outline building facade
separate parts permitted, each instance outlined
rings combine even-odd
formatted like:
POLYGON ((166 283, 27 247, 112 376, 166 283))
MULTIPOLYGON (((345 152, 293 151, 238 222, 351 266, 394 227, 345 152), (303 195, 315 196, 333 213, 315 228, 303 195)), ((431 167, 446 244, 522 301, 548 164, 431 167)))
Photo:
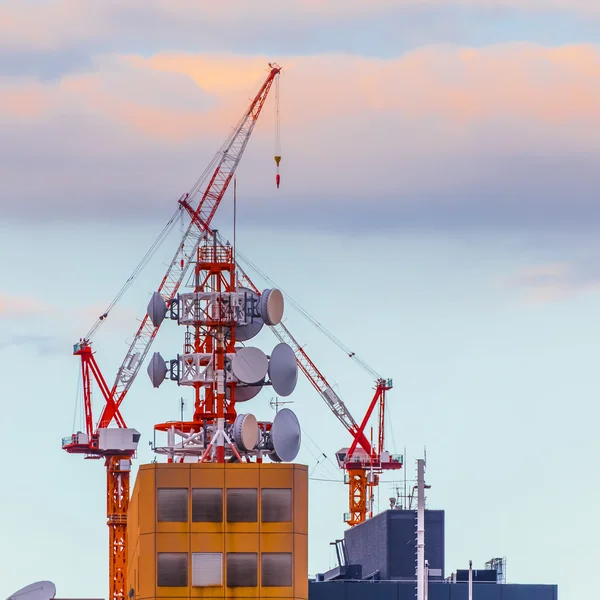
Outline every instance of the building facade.
POLYGON ((132 599, 153 600, 160 598, 259 598, 308 600, 308 471, 305 465, 274 463, 196 463, 141 465, 135 484, 128 514, 128 585, 132 599))

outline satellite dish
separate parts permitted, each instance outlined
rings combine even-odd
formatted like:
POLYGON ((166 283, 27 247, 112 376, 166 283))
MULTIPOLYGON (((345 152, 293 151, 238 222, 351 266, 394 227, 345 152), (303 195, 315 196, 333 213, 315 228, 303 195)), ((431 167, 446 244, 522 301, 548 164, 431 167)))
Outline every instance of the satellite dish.
POLYGON ((231 362, 231 369, 234 376, 242 383, 253 384, 264 380, 268 370, 268 360, 265 354, 259 348, 251 347, 244 347, 237 350, 231 362))
POLYGON ((49 581, 42 581, 33 583, 19 590, 10 596, 7 600, 50 600, 54 598, 56 593, 55 585, 49 581))
MULTIPOLYGON (((253 398, 259 394, 264 384, 264 380, 263 380, 253 385, 235 385, 235 402, 244 402, 249 400, 253 398)), ((229 400, 231 396, 229 387, 227 387, 227 391, 226 395, 229 400)))
POLYGON ((147 313, 151 321, 155 328, 160 326, 166 315, 167 309, 166 303, 162 296, 156 290, 153 294, 147 307, 147 313))
MULTIPOLYGON (((255 337, 262 329, 264 325, 263 319, 255 315, 252 320, 252 321, 244 325, 235 326, 235 335, 236 341, 245 342, 255 337)), ((246 305, 244 308, 245 314, 250 315, 254 313, 254 307, 259 306, 260 298, 253 290, 243 287, 238 287, 237 291, 246 294, 246 305)))
POLYGON ((260 298, 259 309, 260 315, 265 323, 270 326, 274 326, 280 323, 283 316, 284 306, 284 300, 282 292, 276 288, 264 290, 260 298))
POLYGON ((271 443, 273 449, 269 456, 274 462, 290 462, 294 460, 299 452, 301 441, 301 429, 297 418, 294 412, 286 408, 278 410, 271 427, 271 443))
POLYGON ((167 372, 167 368, 166 363, 162 356, 157 352, 155 352, 147 367, 147 372, 154 388, 158 388, 165 379, 167 372))
POLYGON ((235 331, 235 335, 236 341, 244 342, 249 340, 255 337, 263 329, 264 323, 262 319, 258 317, 254 317, 252 322, 245 325, 236 326, 235 331))
POLYGON ((292 348, 288 345, 284 343, 279 343, 273 350, 271 354, 268 370, 269 377, 274 390, 279 396, 289 396, 294 390, 296 386, 298 378, 298 367, 295 354, 292 348))
POLYGON ((236 418, 233 427, 233 439, 238 448, 244 451, 250 451, 254 449, 258 443, 260 438, 260 430, 255 416, 251 414, 239 414, 236 418))

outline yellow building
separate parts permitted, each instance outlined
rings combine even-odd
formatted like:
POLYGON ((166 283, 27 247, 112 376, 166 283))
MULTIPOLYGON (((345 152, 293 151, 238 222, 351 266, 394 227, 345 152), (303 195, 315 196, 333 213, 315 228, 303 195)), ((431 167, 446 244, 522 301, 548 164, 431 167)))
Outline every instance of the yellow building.
POLYGON ((141 465, 135 484, 128 514, 128 559, 127 586, 135 600, 178 598, 259 598, 308 600, 308 471, 305 465, 277 463, 241 463, 163 464, 141 465))

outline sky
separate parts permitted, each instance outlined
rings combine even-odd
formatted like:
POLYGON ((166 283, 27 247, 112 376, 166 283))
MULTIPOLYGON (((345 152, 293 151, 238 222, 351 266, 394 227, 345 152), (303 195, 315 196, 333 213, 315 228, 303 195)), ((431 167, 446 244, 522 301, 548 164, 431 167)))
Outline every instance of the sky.
MULTIPOLYGON (((506 555, 508 582, 558 584, 562 600, 590 596, 598 555, 600 484, 597 477, 597 318, 600 299, 600 210, 596 196, 600 183, 600 4, 595 0, 300 0, 215 3, 168 0, 93 1, 1 0, 0 7, 0 345, 4 484, 0 496, 0 553, 0 598, 35 580, 52 579, 60 597, 107 597, 105 468, 62 452, 59 440, 78 428, 82 414, 77 362, 71 347, 103 312, 231 130, 264 80, 268 61, 280 63, 281 188, 275 188, 275 102, 269 97, 238 170, 237 247, 295 301, 394 385, 387 399, 386 447, 405 456, 406 477, 415 478, 415 460, 427 453, 428 506, 446 510, 446 573, 506 555)), ((334 566, 329 543, 343 534, 348 494, 332 456, 350 439, 307 381, 301 380, 291 399, 304 431, 300 460, 310 468, 310 574, 334 566)), ((93 340, 105 378, 112 380, 148 302, 177 246, 178 225, 93 340)), ((287 304, 286 323, 359 421, 373 393, 373 378, 287 304)), ((181 389, 166 385, 154 391, 142 369, 122 408, 126 421, 143 434, 136 466, 150 461, 153 424, 177 417, 181 389)), ((181 333, 167 322, 152 349, 174 357, 182 344, 181 333)), ((232 235, 232 197, 228 192, 214 222, 227 237, 232 235)), ((383 478, 375 507, 383 511, 403 475, 383 478)), ((266 390, 246 405, 262 419, 274 416, 266 390)), ((256 341, 267 352, 277 341, 265 330, 256 341)))

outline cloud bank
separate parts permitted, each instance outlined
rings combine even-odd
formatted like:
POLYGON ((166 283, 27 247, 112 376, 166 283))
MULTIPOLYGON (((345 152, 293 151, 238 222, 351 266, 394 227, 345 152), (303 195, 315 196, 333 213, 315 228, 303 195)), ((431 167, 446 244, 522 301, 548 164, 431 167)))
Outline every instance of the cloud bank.
MULTIPOLYGON (((241 210, 245 219, 271 219, 289 227, 303 222, 331 228, 368 229, 415 227, 450 228, 584 228, 600 224, 595 192, 600 185, 599 142, 595 133, 600 123, 600 48, 584 44, 551 48, 525 43, 506 43, 480 49, 449 46, 428 46, 389 60, 343 55, 289 57, 283 66, 281 101, 283 153, 281 190, 274 189, 274 98, 268 100, 238 173, 246 196, 241 210)), ((269 58, 163 52, 154 55, 116 54, 97 56, 87 72, 68 74, 53 82, 33 77, 3 77, 0 82, 0 172, 3 182, 0 201, 4 215, 22 218, 144 218, 171 214, 174 200, 189 189, 236 122, 263 80, 269 58)))

